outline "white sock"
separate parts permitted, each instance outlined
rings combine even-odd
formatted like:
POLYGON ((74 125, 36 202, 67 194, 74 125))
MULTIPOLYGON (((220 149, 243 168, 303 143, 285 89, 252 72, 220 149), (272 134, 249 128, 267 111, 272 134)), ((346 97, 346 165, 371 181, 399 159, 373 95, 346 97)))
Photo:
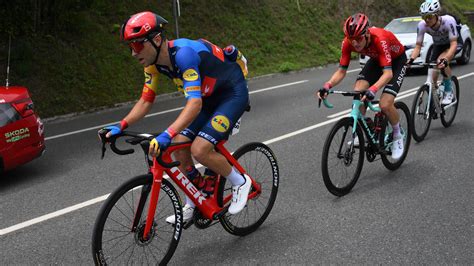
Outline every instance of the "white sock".
POLYGON ((239 173, 232 167, 232 170, 230 174, 226 177, 225 178, 229 180, 233 186, 236 186, 241 185, 245 183, 245 180, 241 174, 239 173))
POLYGON ((195 205, 193 201, 187 196, 185 196, 185 203, 186 205, 190 205, 191 207, 195 207, 195 205))

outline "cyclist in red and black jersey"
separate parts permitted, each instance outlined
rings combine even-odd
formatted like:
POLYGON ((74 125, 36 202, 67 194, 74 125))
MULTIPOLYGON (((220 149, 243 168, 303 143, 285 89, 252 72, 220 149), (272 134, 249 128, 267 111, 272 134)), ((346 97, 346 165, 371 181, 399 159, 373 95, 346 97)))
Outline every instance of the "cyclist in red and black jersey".
POLYGON ((328 90, 342 81, 346 74, 350 62, 351 52, 355 52, 371 57, 359 74, 355 86, 355 91, 362 91, 364 95, 361 100, 373 100, 378 90, 383 88, 383 92, 380 99, 380 107, 389 119, 393 129, 393 134, 394 144, 392 148, 392 159, 398 159, 402 156, 404 148, 403 139, 400 130, 400 117, 394 105, 394 100, 402 84, 406 70, 406 62, 407 60, 404 47, 391 32, 380 28, 370 27, 370 22, 367 16, 361 13, 358 13, 347 18, 343 27, 345 37, 342 43, 342 52, 339 68, 317 93, 318 98, 325 98, 328 90))

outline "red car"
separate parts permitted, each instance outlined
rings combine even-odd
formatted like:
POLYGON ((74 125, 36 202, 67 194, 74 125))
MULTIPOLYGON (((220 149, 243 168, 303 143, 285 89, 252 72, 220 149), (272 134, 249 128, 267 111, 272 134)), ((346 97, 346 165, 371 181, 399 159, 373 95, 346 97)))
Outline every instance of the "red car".
POLYGON ((18 86, 12 86, 8 87, 0 86, 0 172, 6 171, 28 162, 42 155, 45 149, 44 140, 44 127, 38 115, 34 112, 33 103, 29 95, 27 88, 18 86))

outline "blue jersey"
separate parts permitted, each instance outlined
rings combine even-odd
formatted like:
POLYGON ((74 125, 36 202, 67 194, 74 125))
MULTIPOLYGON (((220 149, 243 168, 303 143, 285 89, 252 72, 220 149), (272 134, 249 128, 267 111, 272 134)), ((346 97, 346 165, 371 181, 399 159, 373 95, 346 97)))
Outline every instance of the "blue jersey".
POLYGON ((245 78, 241 68, 237 62, 228 59, 221 48, 203 39, 196 40, 182 39, 177 39, 168 41, 168 52, 174 69, 170 69, 166 66, 160 65, 153 65, 145 68, 145 85, 142 97, 146 99, 154 98, 157 91, 157 87, 158 73, 162 73, 172 79, 178 87, 182 87, 187 99, 194 98, 208 97, 215 94, 224 93, 234 89, 236 84, 246 79, 245 78))

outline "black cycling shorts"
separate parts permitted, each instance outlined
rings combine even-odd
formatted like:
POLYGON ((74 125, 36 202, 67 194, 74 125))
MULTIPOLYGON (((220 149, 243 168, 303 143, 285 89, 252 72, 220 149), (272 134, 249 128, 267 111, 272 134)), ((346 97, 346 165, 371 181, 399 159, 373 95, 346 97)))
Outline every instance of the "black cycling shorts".
MULTIPOLYGON (((404 52, 403 54, 396 58, 392 60, 392 68, 393 76, 387 85, 383 88, 383 93, 388 93, 396 97, 399 91, 406 73, 406 64, 407 58, 404 52)), ((383 68, 379 64, 377 59, 370 58, 367 62, 364 67, 359 74, 357 80, 366 80, 369 84, 371 86, 379 80, 383 73, 383 68)))
POLYGON ((429 57, 429 62, 436 63, 438 58, 442 53, 450 48, 450 44, 448 43, 449 44, 437 45, 433 45, 433 46, 430 58, 429 57))

